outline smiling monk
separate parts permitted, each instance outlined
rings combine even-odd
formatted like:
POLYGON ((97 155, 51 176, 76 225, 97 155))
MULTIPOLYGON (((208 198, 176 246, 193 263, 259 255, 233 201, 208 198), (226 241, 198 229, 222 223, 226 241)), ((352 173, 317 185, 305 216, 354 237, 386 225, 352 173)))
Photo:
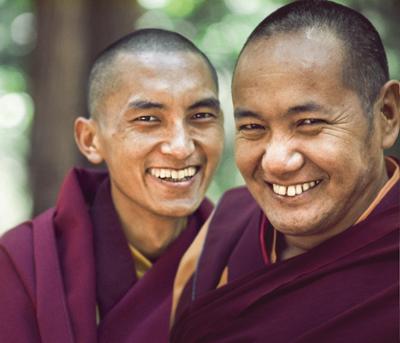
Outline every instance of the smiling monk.
POLYGON ((90 118, 79 117, 75 123, 75 137, 81 151, 92 164, 105 161, 109 172, 97 172, 81 169, 73 169, 66 178, 60 193, 56 207, 6 233, 0 241, 0 342, 90 343, 99 342, 167 342, 173 280, 180 259, 211 212, 212 206, 204 196, 221 154, 223 143, 223 121, 218 99, 218 88, 216 72, 205 55, 181 35, 164 30, 148 29, 135 32, 119 40, 99 55, 92 68, 88 85, 88 103, 90 118))
POLYGON ((172 342, 372 342, 397 342, 399 330, 398 294, 399 288, 399 164, 394 158, 384 158, 384 149, 391 147, 397 138, 400 124, 400 82, 389 79, 387 61, 379 35, 367 19, 352 9, 327 1, 296 1, 268 16, 251 34, 242 50, 235 69, 232 87, 236 126, 236 161, 248 187, 229 191, 220 202, 213 215, 181 262, 175 284, 174 299, 175 325, 172 332, 172 342))

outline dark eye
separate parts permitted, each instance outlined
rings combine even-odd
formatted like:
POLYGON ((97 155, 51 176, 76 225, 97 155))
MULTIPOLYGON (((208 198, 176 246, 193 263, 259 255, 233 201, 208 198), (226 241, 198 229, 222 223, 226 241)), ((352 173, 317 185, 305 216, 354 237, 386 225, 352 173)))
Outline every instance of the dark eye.
POLYGON ((239 131, 246 131, 246 132, 250 131, 263 130, 265 129, 264 126, 258 124, 252 123, 250 124, 240 125, 238 128, 239 131))
POLYGON ((156 117, 151 115, 143 115, 145 116, 140 116, 134 119, 134 121, 151 122, 159 121, 160 120, 156 117))
POLYGON ((303 126, 314 125, 321 124, 325 123, 325 121, 321 119, 313 118, 308 118, 306 119, 301 120, 298 122, 298 126, 303 126))
POLYGON ((206 119, 210 118, 215 117, 215 115, 211 113, 205 112, 201 112, 199 113, 195 113, 192 117, 192 119, 206 119))

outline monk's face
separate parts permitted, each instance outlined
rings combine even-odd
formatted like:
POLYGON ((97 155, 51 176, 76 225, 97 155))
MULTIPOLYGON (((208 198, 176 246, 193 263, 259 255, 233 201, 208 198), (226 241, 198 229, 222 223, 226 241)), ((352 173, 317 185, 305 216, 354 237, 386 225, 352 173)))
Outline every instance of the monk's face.
POLYGON ((111 180, 113 200, 120 207, 146 215, 168 217, 182 217, 191 214, 198 207, 204 196, 208 185, 215 170, 223 148, 223 119, 220 111, 216 86, 205 62, 197 55, 185 52, 173 53, 146 52, 140 54, 119 56, 116 62, 118 69, 112 88, 105 98, 100 100, 99 132, 100 153, 108 166, 111 180))
POLYGON ((354 223, 371 202, 386 180, 386 176, 381 141, 381 129, 374 118, 370 124, 359 97, 355 91, 345 87, 342 81, 342 48, 340 42, 332 35, 309 31, 295 34, 281 34, 267 40, 258 41, 248 46, 241 58, 234 76, 233 88, 236 128, 236 161, 250 191, 276 229, 287 235, 326 237, 332 236, 354 223))

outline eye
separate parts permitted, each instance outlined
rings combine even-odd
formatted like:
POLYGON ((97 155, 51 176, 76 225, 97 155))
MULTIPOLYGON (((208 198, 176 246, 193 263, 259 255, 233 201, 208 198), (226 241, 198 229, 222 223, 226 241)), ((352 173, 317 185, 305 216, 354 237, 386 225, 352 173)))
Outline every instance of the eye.
POLYGON ((262 130, 266 129, 263 126, 259 124, 251 123, 249 124, 241 125, 238 127, 238 131, 243 131, 248 132, 262 130))
POLYGON ((251 140, 256 140, 262 138, 266 133, 266 127, 263 125, 255 123, 249 123, 247 124, 237 125, 237 138, 241 138, 251 140))
POLYGON ((156 117, 151 115, 142 115, 144 116, 140 116, 134 119, 134 121, 149 122, 155 122, 160 120, 156 117))
POLYGON ((215 117, 215 115, 211 113, 207 112, 201 112, 197 113, 196 112, 193 116, 192 114, 192 119, 194 119, 198 120, 211 118, 215 117))
POLYGON ((300 126, 308 126, 312 125, 323 124, 327 122, 321 119, 315 118, 306 118, 308 119, 303 119, 298 122, 297 125, 300 126))

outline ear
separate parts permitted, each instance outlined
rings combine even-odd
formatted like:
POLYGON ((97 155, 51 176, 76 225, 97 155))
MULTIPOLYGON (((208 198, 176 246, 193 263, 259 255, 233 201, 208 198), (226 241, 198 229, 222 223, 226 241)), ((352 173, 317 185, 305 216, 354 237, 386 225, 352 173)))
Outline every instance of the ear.
POLYGON ((90 162, 94 164, 98 164, 102 162, 103 158, 101 153, 99 139, 99 128, 97 124, 93 119, 89 119, 82 117, 78 117, 75 121, 74 126, 75 140, 78 147, 81 152, 90 162))
POLYGON ((396 80, 389 80, 382 88, 380 94, 380 108, 378 108, 379 112, 382 137, 382 148, 386 149, 391 147, 395 142, 399 134, 400 122, 400 82, 396 80))

